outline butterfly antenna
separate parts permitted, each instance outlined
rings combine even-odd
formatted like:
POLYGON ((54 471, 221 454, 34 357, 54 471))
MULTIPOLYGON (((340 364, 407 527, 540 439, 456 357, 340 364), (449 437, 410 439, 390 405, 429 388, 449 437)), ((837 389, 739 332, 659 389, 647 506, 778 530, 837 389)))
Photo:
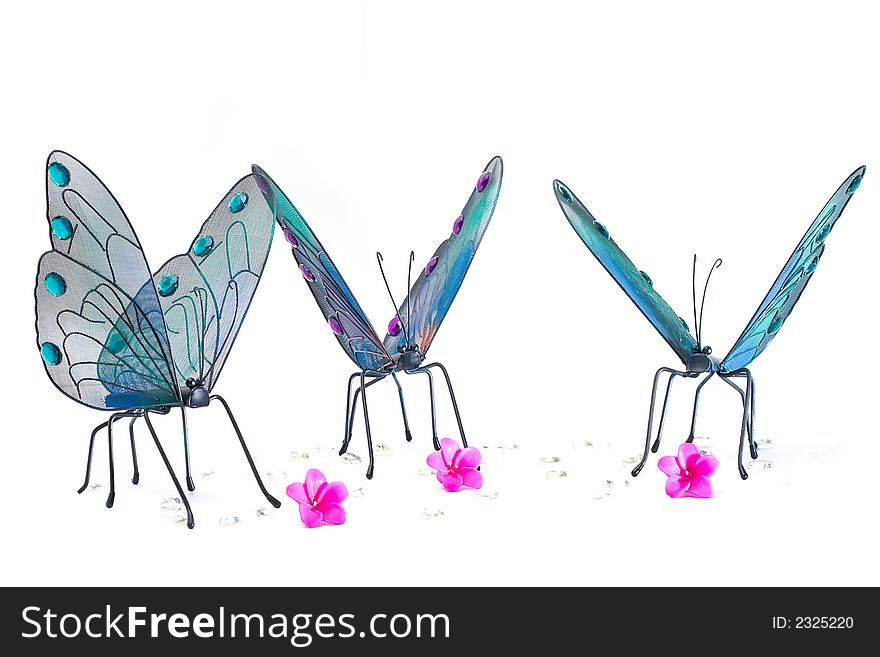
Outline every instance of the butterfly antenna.
MULTIPOLYGON (((376 254, 380 270, 385 286, 393 305, 395 314, 398 312, 398 306, 393 297, 383 266, 383 257, 381 252, 377 251, 376 254)), ((409 343, 408 333, 406 324, 404 324, 402 319, 398 317, 402 326, 406 343, 409 343)))
POLYGON ((696 335, 695 336, 698 348, 701 350, 699 324, 697 314, 696 291, 696 270, 697 256, 695 253, 693 257, 692 278, 692 290, 693 308, 694 326, 696 335))
MULTIPOLYGON (((722 265, 722 258, 717 258, 709 272, 705 283, 700 307, 699 320, 699 324, 697 330, 699 336, 701 336, 703 316, 703 312, 708 285, 713 271, 722 265)), ((700 341, 700 337, 698 337, 698 344, 700 341)))
MULTIPOLYGON (((411 250, 409 263, 408 265, 407 288, 407 295, 406 299, 407 305, 407 324, 411 323, 410 322, 411 314, 411 304, 410 293, 412 288, 411 285, 411 280, 412 266, 414 262, 414 251, 411 250)), ((408 339, 407 344, 408 349, 411 345, 410 345, 408 339)))

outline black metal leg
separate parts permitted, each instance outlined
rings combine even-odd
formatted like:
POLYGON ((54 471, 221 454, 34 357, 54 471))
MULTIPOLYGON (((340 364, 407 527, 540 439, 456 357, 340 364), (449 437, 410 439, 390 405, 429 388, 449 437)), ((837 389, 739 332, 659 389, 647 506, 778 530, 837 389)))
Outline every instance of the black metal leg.
POLYGON ((209 399, 216 400, 220 402, 224 408, 237 435, 249 465, 260 489, 263 494, 272 506, 276 508, 280 507, 281 503, 268 492, 264 485, 245 442, 244 438, 227 402, 219 395, 214 394, 209 399))
POLYGON ((432 440, 435 451, 440 451, 440 446, 436 424, 436 404, 434 390, 433 376, 429 370, 424 368, 421 368, 413 370, 405 371, 408 375, 415 374, 424 374, 428 377, 429 385, 429 392, 431 413, 432 433, 432 440))
MULTIPOLYGON (((343 449, 340 450, 340 456, 346 452, 351 439, 357 406, 358 396, 360 393, 360 386, 355 388, 352 398, 351 408, 348 417, 346 431, 346 439, 343 444, 343 449)), ((382 380, 385 376, 381 376, 373 379, 364 386, 368 387, 382 380)), ((359 378, 362 374, 357 372, 354 376, 359 378)))
POLYGON ((353 403, 352 396, 352 387, 355 380, 360 377, 360 372, 355 372, 349 378, 347 388, 344 437, 342 443, 339 454, 341 456, 346 453, 351 437, 353 409, 352 408, 353 403))
POLYGON ((93 450, 94 443, 96 434, 104 428, 108 426, 109 421, 105 421, 94 428, 91 434, 89 445, 87 460, 87 466, 83 485, 76 491, 80 494, 87 488, 90 480, 90 473, 93 450))
POLYGON ((195 492, 195 486, 191 475, 190 462, 190 458, 188 442, 188 432, 186 412, 185 406, 181 406, 182 420, 183 439, 185 462, 185 472, 187 489, 191 492, 195 492))
POLYGON ((672 384, 674 379, 677 374, 673 372, 669 375, 660 416, 656 438, 651 448, 651 453, 657 453, 658 450, 661 443, 662 433, 672 384))
POLYGON ((186 510, 187 518, 187 527, 191 529, 194 527, 194 517, 188 500, 158 438, 149 416, 150 410, 145 410, 143 416, 157 448, 164 463, 170 475, 182 502, 186 510))
POLYGON ((711 371, 698 385, 695 393, 694 402, 690 432, 686 442, 691 443, 693 442, 695 435, 695 425, 696 421, 699 397, 703 386, 714 376, 715 372, 711 371))
POLYGON ((368 452, 368 457, 369 461, 366 475, 367 479, 372 479, 374 470, 374 457, 367 403, 366 392, 366 371, 362 371, 360 377, 361 384, 360 389, 362 396, 362 402, 364 413, 368 452))
POLYGON ((747 394, 750 401, 750 405, 749 413, 750 417, 749 422, 749 434, 750 454, 753 460, 758 458, 758 450, 756 441, 754 425, 755 419, 755 387, 754 378, 748 370, 745 369, 747 381, 747 394))
POLYGON ((412 437, 409 426, 407 414, 405 406, 402 388, 398 379, 396 373, 392 372, 392 376, 397 387, 399 396, 405 431, 405 438, 407 442, 412 442, 412 437))
POLYGON ((744 392, 741 388, 731 381, 729 377, 723 376, 721 379, 736 390, 740 394, 743 407, 743 413, 741 427, 741 431, 738 450, 738 467, 741 478, 745 480, 748 478, 748 473, 744 467, 742 457, 749 419, 749 409, 750 401, 748 397, 749 388, 744 392))
POLYGON ((134 422, 138 419, 139 415, 134 415, 129 422, 129 430, 131 450, 132 454, 133 470, 132 483, 136 486, 139 482, 139 472, 135 442, 134 429, 134 422))
POLYGON ((439 368, 443 375, 446 382, 457 423, 462 444, 463 447, 468 447, 467 442, 457 403, 449 374, 444 366, 440 362, 435 362, 424 367, 423 369, 427 370, 435 367, 439 368))
POLYGON ((647 461, 651 442, 653 417, 656 399, 657 388, 660 375, 665 372, 674 372, 670 368, 662 367, 655 372, 653 380, 650 402, 648 424, 646 434, 645 445, 643 455, 641 460, 633 469, 631 473, 633 477, 638 476, 647 461))
POLYGON ((105 504, 108 509, 113 507, 115 499, 115 477, 114 466, 113 449, 112 430, 113 422, 122 417, 127 416, 122 414, 115 414, 110 417, 107 428, 108 430, 108 444, 109 466, 109 489, 108 497, 105 504))

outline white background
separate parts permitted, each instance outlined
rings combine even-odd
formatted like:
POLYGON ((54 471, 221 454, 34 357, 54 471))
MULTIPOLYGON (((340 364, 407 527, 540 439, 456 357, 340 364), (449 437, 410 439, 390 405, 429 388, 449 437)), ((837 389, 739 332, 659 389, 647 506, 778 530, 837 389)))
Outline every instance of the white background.
MULTIPOLYGON (((241 2, 128 4, 45 2, 7 7, 0 44, 4 239, 0 240, 4 285, 0 577, 2 584, 218 584, 319 585, 571 584, 880 584, 877 558, 876 299, 880 139, 877 15, 870 2, 610 3, 534 2, 241 2), (49 245, 44 217, 44 161, 51 148, 67 149, 97 171, 125 207, 154 267, 185 248, 221 195, 257 161, 288 191, 334 258, 381 334, 392 312, 375 264, 375 250, 383 250, 394 290, 403 297, 406 255, 414 248, 420 264, 447 234, 484 163, 497 153, 505 157, 504 181, 496 214, 462 290, 430 353, 451 371, 469 438, 483 451, 486 499, 469 492, 444 494, 433 479, 418 474, 431 447, 425 380, 405 380, 415 441, 405 444, 392 383, 370 389, 374 438, 392 449, 378 457, 374 480, 331 455, 341 439, 345 379, 352 369, 316 309, 279 234, 246 323, 216 390, 230 400, 263 472, 277 473, 267 484, 285 504, 270 518, 257 518, 260 497, 220 407, 191 412, 192 448, 196 474, 195 531, 175 524, 159 506, 174 491, 142 425, 140 430, 141 486, 132 486, 123 424, 117 441, 117 505, 104 509, 106 487, 78 496, 90 429, 105 417, 60 395, 45 376, 34 341, 32 285, 37 258, 49 245), (806 227, 846 175, 865 162, 867 178, 834 232, 820 270, 785 329, 752 367, 757 380, 757 433, 774 444, 761 455, 774 465, 743 482, 735 472, 739 398, 718 380, 706 387, 697 430, 720 460, 712 500, 669 500, 653 454, 641 477, 633 481, 623 460, 641 451, 652 372, 678 360, 577 239, 558 208, 549 183, 556 176, 567 182, 679 313, 689 318, 691 254, 725 260, 709 291, 703 335, 719 356, 727 352, 806 227), (312 465, 364 495, 347 501, 347 525, 305 530, 283 488, 312 465), (310 461, 290 461, 291 450, 309 451, 310 461), (567 478, 546 479, 549 469, 566 470, 567 478), (240 523, 222 528, 218 519, 234 515, 240 523)), ((670 454, 686 435, 693 383, 674 389, 662 453, 670 454)), ((157 425, 180 473, 182 461, 177 419, 163 418, 157 425)), ((107 484, 106 441, 97 443, 93 481, 107 484)), ((445 394, 440 394, 440 435, 456 436, 445 394)), ((360 416, 351 451, 366 456, 360 416)))

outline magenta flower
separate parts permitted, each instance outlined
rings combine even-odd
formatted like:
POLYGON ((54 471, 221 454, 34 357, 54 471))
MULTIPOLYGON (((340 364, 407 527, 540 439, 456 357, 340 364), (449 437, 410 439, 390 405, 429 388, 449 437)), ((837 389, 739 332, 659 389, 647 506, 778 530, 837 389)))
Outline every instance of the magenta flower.
POLYGON ((323 523, 336 525, 343 524, 346 519, 345 511, 341 505, 347 497, 348 492, 344 484, 340 482, 327 483, 326 478, 320 470, 311 469, 307 472, 305 483, 294 483, 286 488, 287 495, 299 503, 299 509, 301 518, 306 527, 313 528, 323 523))
POLYGON ((668 456, 660 458, 658 462, 659 469, 669 476, 665 488, 667 495, 674 498, 685 497, 708 498, 714 496, 709 478, 714 472, 718 465, 718 460, 712 455, 700 455, 698 448, 691 443, 684 443, 679 448, 678 457, 668 456))
POLYGON ((481 456, 478 450, 472 447, 461 449, 456 441, 445 437, 441 441, 441 451, 431 453, 427 458, 427 464, 436 471, 436 477, 447 492, 454 492, 465 486, 476 489, 481 488, 483 482, 482 475, 477 469, 481 462, 481 456))

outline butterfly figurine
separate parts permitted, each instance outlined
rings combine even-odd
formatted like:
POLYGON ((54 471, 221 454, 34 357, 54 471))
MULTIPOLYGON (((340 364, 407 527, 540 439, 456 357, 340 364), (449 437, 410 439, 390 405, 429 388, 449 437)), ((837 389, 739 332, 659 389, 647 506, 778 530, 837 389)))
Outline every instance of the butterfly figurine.
POLYGON ((91 432, 83 491, 89 484, 94 443, 98 431, 107 428, 110 483, 106 507, 112 508, 115 497, 113 442, 114 422, 128 417, 134 473, 132 483, 140 481, 134 437, 134 421, 143 418, 186 509, 188 527, 194 527, 193 512, 154 429, 151 414, 167 414, 175 406, 181 410, 187 489, 195 490, 190 470, 186 411, 218 401, 227 413, 262 493, 276 508, 281 504, 266 491, 227 401, 212 392, 243 321, 262 274, 274 231, 274 217, 258 189, 259 176, 251 174, 238 181, 209 216, 186 252, 170 259, 152 274, 138 238, 117 200, 91 170, 66 152, 54 151, 48 157, 46 173, 47 213, 52 248, 39 259, 35 290, 37 343, 46 372, 55 386, 68 397, 89 407, 112 413, 91 432))
POLYGON ((702 309, 711 274, 722 262, 715 260, 704 285, 699 317, 697 310, 696 261, 695 255, 693 287, 695 338, 691 333, 685 320, 673 310, 654 288, 650 277, 636 267, 610 236, 606 227, 599 223, 567 186, 558 180, 552 182, 556 198, 565 216, 583 242, 674 351, 685 366, 684 371, 662 366, 654 375, 644 453, 631 475, 637 476, 647 461, 649 448, 656 454, 659 446, 672 383, 675 377, 694 378, 705 375, 696 388, 688 443, 693 441, 700 390, 715 375, 739 392, 743 407, 738 457, 739 472, 743 480, 749 478, 743 463, 744 442, 747 434, 752 459, 759 457, 754 432, 754 380, 748 367, 778 333, 812 276, 824 252, 826 239, 861 181, 866 167, 860 167, 845 180, 809 227, 749 322, 726 356, 720 360, 711 356, 711 348, 702 344, 702 309), (668 378, 655 441, 651 446, 653 418, 659 380, 664 373, 668 378), (734 379, 745 379, 745 390, 735 383, 734 379))
MULTIPOLYGON (((407 442, 412 439, 398 373, 428 375, 434 449, 439 450, 432 369, 438 369, 445 379, 463 446, 467 443, 456 399, 448 372, 440 362, 424 364, 427 352, 462 283, 492 216, 500 190, 503 168, 501 157, 494 157, 477 178, 475 186, 462 211, 453 222, 451 235, 443 241, 426 264, 401 305, 395 303, 382 266, 382 255, 376 254, 385 284, 397 312, 389 323, 385 339, 381 340, 327 252, 301 214, 268 174, 257 166, 252 167, 259 181, 267 180, 269 186, 264 192, 293 254, 301 275, 308 285, 333 335, 358 369, 348 380, 344 436, 340 456, 348 450, 359 394, 362 399, 369 457, 366 477, 373 478, 374 459, 366 391, 369 386, 391 376, 397 385, 407 442)), ((408 288, 414 255, 410 252, 408 288)))

